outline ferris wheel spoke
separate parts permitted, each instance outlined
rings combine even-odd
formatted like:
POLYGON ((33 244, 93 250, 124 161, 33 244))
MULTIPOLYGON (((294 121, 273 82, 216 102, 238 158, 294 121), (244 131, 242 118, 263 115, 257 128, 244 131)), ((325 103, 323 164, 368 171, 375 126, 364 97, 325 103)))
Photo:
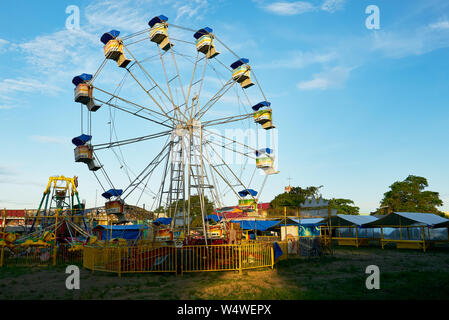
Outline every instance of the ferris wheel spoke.
POLYGON ((238 193, 235 191, 231 183, 225 178, 225 174, 218 172, 220 171, 216 168, 220 165, 214 164, 213 164, 211 160, 209 158, 205 158, 206 162, 209 164, 210 168, 214 170, 217 174, 223 181, 234 193, 237 197, 239 197, 238 193))
POLYGON ((222 98, 224 94, 225 94, 232 88, 235 83, 235 82, 231 77, 231 79, 227 81, 217 93, 208 101, 206 103, 195 115, 195 119, 197 116, 200 120, 208 110, 217 102, 222 98))
POLYGON ((111 148, 126 145, 148 140, 157 138, 165 136, 171 133, 171 131, 165 131, 163 132, 154 134, 140 137, 118 141, 106 143, 101 144, 93 145, 94 150, 99 150, 111 148))
MULTIPOLYGON (((151 80, 155 87, 157 87, 168 100, 171 101, 170 98, 165 92, 151 76, 146 70, 136 57, 132 54, 130 50, 124 45, 123 48, 127 51, 137 64, 143 73, 151 80)), ((160 109, 167 117, 168 118, 170 118, 166 113, 164 109, 150 93, 149 91, 152 89, 146 90, 145 88, 132 73, 129 69, 127 69, 128 71, 134 79, 150 98, 160 109)))
POLYGON ((241 180, 234 172, 224 160, 215 150, 214 148, 210 148, 220 160, 222 164, 226 167, 231 174, 238 182, 238 184, 242 186, 249 194, 255 201, 257 199, 249 192, 247 187, 245 185, 241 180))
POLYGON ((225 124, 233 122, 236 122, 244 120, 250 118, 254 116, 254 113, 249 113, 251 114, 245 114, 234 116, 232 116, 206 121, 202 123, 204 127, 217 126, 215 125, 225 124))
POLYGON ((214 132, 204 129, 204 131, 211 135, 214 135, 219 137, 230 142, 231 143, 239 145, 248 150, 251 150, 251 152, 255 152, 258 150, 241 142, 222 135, 218 133, 214 132))
MULTIPOLYGON (((180 111, 180 107, 176 105, 175 101, 174 101, 171 89, 170 84, 174 79, 179 78, 180 80, 180 76, 178 71, 177 70, 177 75, 172 78, 169 81, 167 73, 164 60, 163 58, 163 54, 161 53, 161 49, 158 47, 159 54, 163 69, 166 80, 167 88, 170 96, 170 100, 172 104, 173 109, 172 110, 174 114, 178 110, 177 114, 179 115, 179 119, 180 119, 182 115, 186 121, 188 120, 186 116, 180 111)), ((165 55, 166 51, 164 51, 165 55)))
POLYGON ((137 187, 139 185, 152 173, 163 160, 164 159, 169 155, 171 141, 165 145, 165 146, 159 154, 152 160, 134 180, 123 192, 124 197, 123 195, 122 199, 125 200, 137 187), (164 155, 163 157, 161 156, 164 155))
MULTIPOLYGON (((128 110, 115 104, 96 98, 94 98, 94 100, 104 104, 106 104, 119 110, 124 111, 133 115, 136 116, 146 119, 165 126, 171 128, 171 126, 163 124, 163 120, 157 119, 161 121, 159 121, 139 115, 138 113, 139 113, 144 110, 151 115, 154 116, 154 114, 158 115, 165 118, 167 117, 165 115, 151 109, 147 108, 135 103, 120 97, 101 89, 95 87, 96 89, 105 93, 115 98, 136 108, 135 110, 128 110)), ((169 116, 167 120, 175 121, 174 120, 174 119, 170 117, 169 116)), ((111 101, 112 99, 108 100, 111 101)))

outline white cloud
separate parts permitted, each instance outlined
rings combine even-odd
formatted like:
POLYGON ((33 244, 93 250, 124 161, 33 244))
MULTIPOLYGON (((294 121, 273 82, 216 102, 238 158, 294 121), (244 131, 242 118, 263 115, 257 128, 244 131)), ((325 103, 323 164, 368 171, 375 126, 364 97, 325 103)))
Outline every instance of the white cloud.
POLYGON ((297 1, 295 2, 276 2, 268 5, 264 7, 266 10, 274 13, 280 15, 293 15, 302 14, 308 12, 315 11, 316 7, 310 3, 308 2, 301 1, 297 1))
POLYGON ((375 51, 381 51, 385 56, 395 58, 400 58, 412 55, 422 55, 441 48, 445 48, 449 47, 449 21, 446 29, 446 24, 444 21, 421 27, 416 29, 397 32, 393 32, 381 31, 373 33, 372 43, 372 49, 375 51))
POLYGON ((309 12, 318 11, 322 10, 331 13, 343 9, 345 0, 325 0, 320 7, 311 3, 305 1, 283 2, 275 2, 265 6, 263 8, 268 11, 280 15, 294 15, 303 14, 309 12))
POLYGON ((15 106, 7 105, 0 105, 0 110, 7 110, 15 108, 13 107, 15 106))
POLYGON ((305 52, 300 51, 291 53, 288 57, 262 65, 258 65, 257 68, 271 69, 272 68, 290 68, 300 69, 315 64, 324 64, 335 60, 338 56, 337 52, 331 51, 323 53, 313 52, 305 52))
POLYGON ((46 136, 42 136, 37 135, 33 136, 30 136, 30 139, 34 141, 39 143, 62 144, 66 145, 68 141, 71 141, 71 139, 67 137, 62 137, 46 136))
POLYGON ((14 93, 28 93, 39 92, 48 95, 52 95, 62 90, 57 87, 40 81, 35 79, 30 79, 21 78, 17 79, 7 79, 0 81, 0 96, 6 95, 10 95, 14 93))
MULTIPOLYGON (((193 0, 195 1, 189 3, 183 2, 183 5, 179 6, 177 9, 177 15, 175 20, 178 20, 184 16, 191 18, 197 15, 200 11, 204 12, 208 6, 208 1, 206 0, 193 0)), ((174 5, 177 6, 178 4, 174 5)))
POLYGON ((350 73, 355 67, 345 67, 337 66, 327 71, 320 73, 314 75, 312 80, 300 82, 297 86, 300 90, 304 91, 317 90, 323 90, 343 88, 348 78, 350 73))
POLYGON ((6 52, 7 51, 10 44, 10 42, 6 40, 2 39, 0 39, 0 53, 6 52))
POLYGON ((447 20, 443 20, 445 21, 440 21, 429 25, 429 28, 434 29, 440 29, 444 30, 445 29, 449 29, 449 21, 447 20))
POLYGON ((344 6, 345 0, 326 0, 323 4, 322 3, 321 10, 326 11, 332 13, 336 12, 334 11, 342 10, 344 6))

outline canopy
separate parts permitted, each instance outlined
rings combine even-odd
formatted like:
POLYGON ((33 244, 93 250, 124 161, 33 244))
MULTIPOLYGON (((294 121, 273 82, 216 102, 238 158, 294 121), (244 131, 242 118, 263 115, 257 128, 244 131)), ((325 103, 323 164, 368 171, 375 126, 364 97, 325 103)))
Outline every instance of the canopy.
POLYGON ((104 33, 100 40, 101 40, 102 43, 106 45, 109 41, 114 39, 118 37, 120 35, 120 31, 114 30, 109 31, 111 32, 104 33))
POLYGON ((231 65, 230 67, 233 69, 235 69, 239 67, 244 64, 248 64, 249 62, 250 61, 246 58, 242 58, 238 60, 232 64, 231 65))
POLYGON ((119 189, 111 189, 101 195, 106 199, 110 199, 112 197, 118 197, 123 194, 123 190, 119 189))
POLYGON ((222 217, 220 216, 215 215, 217 214, 211 214, 207 216, 206 219, 207 220, 215 220, 213 221, 218 222, 222 220, 222 217))
POLYGON ((369 223, 374 222, 378 220, 379 219, 373 216, 361 215, 355 215, 337 214, 336 216, 332 216, 330 221, 332 226, 362 226, 369 223))
POLYGON ((271 103, 267 101, 263 101, 253 106, 252 108, 254 111, 258 111, 260 108, 265 107, 270 107, 271 105, 271 103))
POLYGON ((158 16, 157 16, 151 19, 148 24, 151 28, 157 23, 160 23, 168 21, 168 18, 166 16, 162 15, 158 16))
POLYGON ((281 221, 275 220, 277 221, 268 221, 258 220, 254 221, 246 220, 231 220, 231 222, 240 224, 241 229, 246 230, 254 230, 265 231, 279 224, 281 221))
POLYGON ((194 38, 197 39, 201 38, 202 36, 213 32, 213 29, 209 28, 210 27, 206 27, 204 28, 199 30, 194 34, 194 38))
POLYGON ((81 146, 85 144, 91 140, 92 138, 92 136, 83 134, 80 136, 76 137, 72 139, 72 143, 76 146, 81 146))
POLYGON ((250 194, 253 196, 255 196, 259 193, 258 192, 252 189, 247 189, 243 190, 237 193, 242 197, 244 197, 250 194))
POLYGON ((172 218, 160 218, 156 219, 153 223, 153 224, 160 225, 170 225, 172 220, 172 218))
POLYGON ((264 149, 257 150, 255 153, 257 157, 260 155, 265 154, 269 154, 273 153, 273 150, 269 148, 262 148, 264 149))
POLYGON ((91 80, 93 76, 90 74, 88 74, 84 73, 80 75, 75 77, 72 79, 72 83, 76 86, 77 86, 81 83, 84 83, 91 80))
POLYGON ((294 218, 289 218, 289 219, 298 224, 303 225, 312 225, 323 224, 325 219, 323 218, 308 218, 304 219, 294 218))
POLYGON ((136 225, 114 226, 99 225, 92 230, 101 232, 101 240, 109 240, 117 238, 125 239, 130 240, 137 240, 143 236, 140 231, 142 230, 148 229, 148 227, 141 225, 136 225))
POLYGON ((394 212, 386 216, 375 221, 363 225, 367 227, 390 226, 408 226, 413 225, 426 226, 431 228, 435 228, 438 225, 449 222, 449 220, 441 217, 435 214, 427 213, 405 212, 394 212))

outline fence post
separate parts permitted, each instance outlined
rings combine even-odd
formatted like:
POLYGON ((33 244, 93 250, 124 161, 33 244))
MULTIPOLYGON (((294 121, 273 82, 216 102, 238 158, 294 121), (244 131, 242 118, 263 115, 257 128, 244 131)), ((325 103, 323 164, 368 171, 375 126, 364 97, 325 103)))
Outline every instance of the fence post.
POLYGON ((239 274, 242 274, 242 244, 240 244, 239 247, 239 264, 238 271, 239 269, 239 274))
POLYGON ((3 267, 4 259, 4 248, 2 245, 1 250, 0 263, 0 267, 3 267))
POLYGON ((56 266, 57 250, 57 246, 56 242, 53 246, 53 266, 56 266))
POLYGON ((118 247, 118 276, 121 277, 121 249, 122 248, 118 247))
POLYGON ((273 245, 271 245, 271 266, 273 270, 274 268, 274 252, 273 245))

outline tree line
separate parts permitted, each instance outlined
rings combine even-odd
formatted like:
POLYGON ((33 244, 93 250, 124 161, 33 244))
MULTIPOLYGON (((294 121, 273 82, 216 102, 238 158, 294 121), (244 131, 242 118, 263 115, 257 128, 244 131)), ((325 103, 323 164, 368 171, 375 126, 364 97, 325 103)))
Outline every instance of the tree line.
MULTIPOLYGON (((384 193, 383 198, 380 202, 380 208, 374 213, 381 214, 387 214, 393 212, 410 212, 433 213, 440 215, 445 215, 437 208, 442 206, 443 202, 440 198, 438 192, 425 190, 429 185, 426 178, 418 176, 410 175, 403 181, 397 181, 390 185, 390 190, 384 193)), ((285 192, 276 196, 270 203, 270 207, 275 209, 285 207, 299 207, 304 203, 306 199, 313 197, 318 198, 322 196, 318 192, 323 186, 310 186, 305 188, 297 187, 292 187, 290 192, 285 192)), ((328 199, 330 209, 338 209, 338 214, 359 215, 360 208, 355 205, 352 199, 332 198, 328 199)))

